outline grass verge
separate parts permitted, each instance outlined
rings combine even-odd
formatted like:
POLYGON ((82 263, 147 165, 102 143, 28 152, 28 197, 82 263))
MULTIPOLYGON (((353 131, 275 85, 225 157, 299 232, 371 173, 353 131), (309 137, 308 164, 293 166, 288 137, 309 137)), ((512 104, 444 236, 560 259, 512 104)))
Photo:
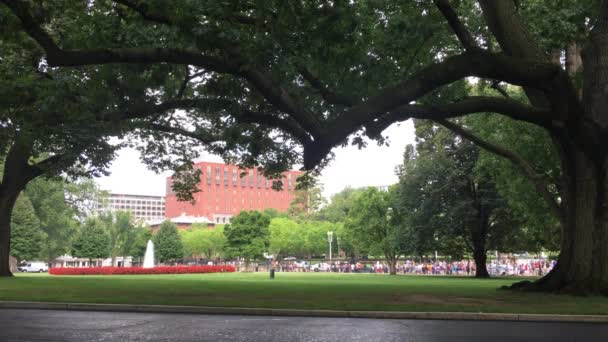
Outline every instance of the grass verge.
POLYGON ((219 274, 78 276, 56 276, 19 274, 12 278, 0 278, 0 301, 24 301, 171 305, 242 307, 341 310, 494 312, 499 313, 589 314, 608 315, 608 297, 579 297, 563 295, 532 293, 520 293, 498 290, 500 286, 514 283, 514 279, 479 279, 455 277, 423 276, 392 276, 368 274, 278 273, 274 280, 269 279, 267 272, 219 274))

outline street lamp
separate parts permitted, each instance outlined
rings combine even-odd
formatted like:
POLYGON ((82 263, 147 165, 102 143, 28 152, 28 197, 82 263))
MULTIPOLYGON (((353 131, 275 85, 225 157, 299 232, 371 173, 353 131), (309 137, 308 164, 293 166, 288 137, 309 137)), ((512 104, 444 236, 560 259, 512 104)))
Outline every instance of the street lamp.
POLYGON ((333 235, 333 231, 328 231, 327 234, 329 246, 329 260, 331 266, 332 254, 332 247, 333 235))

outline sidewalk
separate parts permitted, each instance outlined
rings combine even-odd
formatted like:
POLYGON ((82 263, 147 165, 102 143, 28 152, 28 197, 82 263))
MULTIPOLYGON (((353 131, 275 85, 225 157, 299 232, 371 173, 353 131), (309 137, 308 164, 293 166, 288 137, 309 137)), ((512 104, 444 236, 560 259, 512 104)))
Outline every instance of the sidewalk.
POLYGON ((101 304, 75 303, 26 302, 0 301, 0 309, 37 309, 83 311, 111 311, 145 313, 177 313, 200 314, 248 315, 267 316, 288 316, 366 318, 391 319, 455 320, 496 321, 550 322, 608 323, 608 315, 565 315, 490 313, 453 312, 406 312, 384 311, 355 311, 321 310, 278 309, 258 308, 216 307, 181 306, 149 305, 101 304))

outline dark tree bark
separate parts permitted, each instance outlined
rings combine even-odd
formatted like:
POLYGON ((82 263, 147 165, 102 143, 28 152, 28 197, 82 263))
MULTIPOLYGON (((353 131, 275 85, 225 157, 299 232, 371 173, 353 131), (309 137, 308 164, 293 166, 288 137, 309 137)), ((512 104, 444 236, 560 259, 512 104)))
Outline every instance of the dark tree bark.
POLYGON ((10 268, 10 262, 9 258, 10 254, 11 218, 12 213, 18 194, 11 193, 7 190, 0 190, 0 277, 8 277, 12 276, 10 268))
POLYGON ((488 272, 486 263, 487 261, 487 257, 485 248, 481 247, 476 247, 474 252, 473 254, 476 267, 475 277, 478 278, 488 278, 490 277, 489 272, 488 272))
POLYGON ((5 160, 2 181, 0 184, 0 277, 8 277, 12 276, 10 269, 10 257, 11 217, 14 206, 19 195, 24 190, 27 183, 39 175, 39 170, 30 166, 28 162, 30 157, 33 144, 29 136, 25 134, 16 138, 14 143, 9 149, 5 160))

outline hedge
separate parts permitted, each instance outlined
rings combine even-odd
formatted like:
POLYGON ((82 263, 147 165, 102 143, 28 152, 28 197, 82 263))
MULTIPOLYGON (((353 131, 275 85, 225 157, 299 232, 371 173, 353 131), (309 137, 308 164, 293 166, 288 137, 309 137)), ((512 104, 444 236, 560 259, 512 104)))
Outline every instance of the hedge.
POLYGON ((127 275, 150 274, 181 274, 204 273, 214 273, 235 272, 235 267, 231 265, 217 265, 211 266, 206 265, 202 266, 160 266, 152 268, 134 267, 103 267, 81 268, 49 268, 49 274, 56 275, 127 275))

